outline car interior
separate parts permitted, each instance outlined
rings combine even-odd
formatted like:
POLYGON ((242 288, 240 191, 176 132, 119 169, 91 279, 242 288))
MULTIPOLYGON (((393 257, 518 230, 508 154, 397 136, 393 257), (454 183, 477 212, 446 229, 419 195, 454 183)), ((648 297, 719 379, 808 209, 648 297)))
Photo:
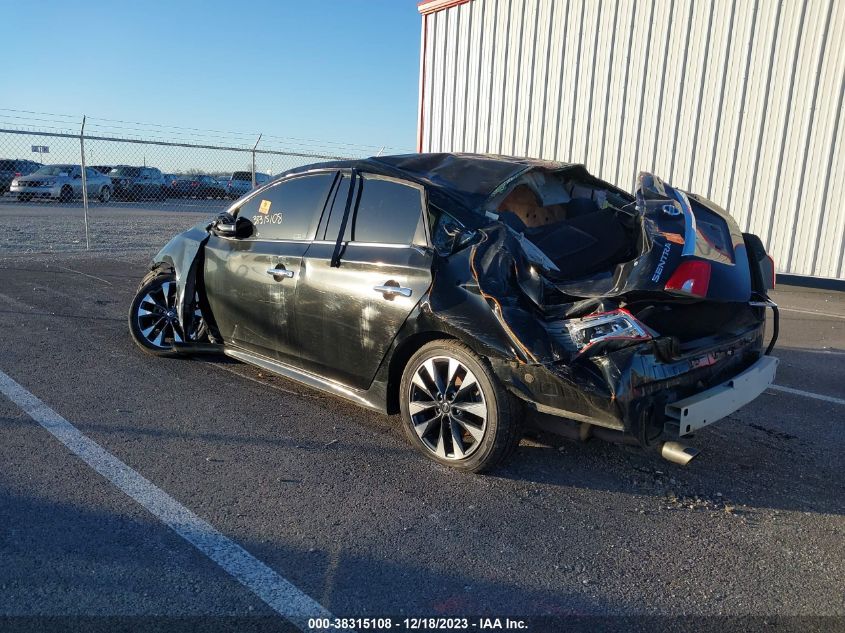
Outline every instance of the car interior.
POLYGON ((555 275, 563 279, 573 279, 612 269, 618 264, 635 258, 639 231, 634 210, 635 199, 555 173, 529 172, 515 181, 511 187, 492 202, 500 220, 516 232, 521 233, 546 254, 561 271, 555 275))

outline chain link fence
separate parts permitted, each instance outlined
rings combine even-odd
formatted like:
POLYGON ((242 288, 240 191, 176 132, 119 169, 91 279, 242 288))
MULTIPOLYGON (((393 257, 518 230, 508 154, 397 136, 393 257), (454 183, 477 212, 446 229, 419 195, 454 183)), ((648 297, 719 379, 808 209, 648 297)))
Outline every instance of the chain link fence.
MULTIPOLYGON (((3 114, 12 111, 0 109, 0 213, 56 218, 60 212, 80 221, 73 240, 50 235, 49 225, 34 239, 43 243, 35 245, 51 250, 58 244, 89 248, 98 241, 93 229, 99 213, 133 211, 151 216, 163 212, 195 212, 213 215, 225 209, 231 202, 282 172, 295 167, 317 162, 377 154, 385 148, 320 141, 182 128, 105 120, 78 120, 79 132, 70 131, 70 121, 53 118, 49 119, 3 114)), ((65 233, 78 223, 63 221, 65 233)))

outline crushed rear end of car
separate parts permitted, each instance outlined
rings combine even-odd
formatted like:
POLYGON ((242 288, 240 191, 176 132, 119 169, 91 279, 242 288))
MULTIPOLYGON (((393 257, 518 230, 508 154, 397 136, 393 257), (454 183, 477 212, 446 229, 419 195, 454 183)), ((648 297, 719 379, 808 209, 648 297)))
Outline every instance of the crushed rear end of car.
POLYGON ((527 170, 498 189, 485 206, 485 212, 498 221, 482 229, 471 248, 470 265, 476 284, 513 344, 511 358, 490 358, 499 376, 536 414, 535 421, 546 430, 573 433, 585 437, 591 434, 647 447, 663 447, 664 457, 685 464, 691 453, 678 440, 732 413, 761 394, 773 381, 778 360, 769 356, 777 335, 777 307, 765 294, 774 282, 774 265, 757 237, 740 231, 733 218, 709 200, 676 189, 649 173, 641 174, 635 197, 589 175, 581 166, 555 171, 527 170), (764 341, 767 309, 773 309, 775 329, 768 345, 764 341))

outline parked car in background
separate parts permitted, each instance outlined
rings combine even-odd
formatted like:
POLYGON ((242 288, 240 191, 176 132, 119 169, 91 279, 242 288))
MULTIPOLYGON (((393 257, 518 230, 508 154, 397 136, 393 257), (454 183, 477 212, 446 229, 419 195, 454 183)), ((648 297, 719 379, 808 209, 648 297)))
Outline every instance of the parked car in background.
POLYGON ((123 165, 113 168, 108 174, 113 184, 113 190, 115 197, 131 201, 137 201, 147 198, 158 200, 164 199, 166 195, 166 187, 164 178, 159 169, 150 167, 137 167, 123 165))
MULTIPOLYGON (((82 171, 80 165, 65 164, 43 165, 30 175, 16 178, 12 181, 10 189, 12 193, 16 193, 19 201, 26 202, 35 198, 49 198, 67 202, 82 196, 82 171)), ((112 180, 92 168, 88 167, 85 172, 89 199, 97 198, 102 202, 107 202, 112 196, 112 180)))
POLYGON ((173 192, 176 197, 195 198, 224 198, 226 195, 226 189, 216 181, 213 177, 205 175, 193 175, 181 177, 173 183, 173 192))
POLYGON ((200 224, 172 239, 157 255, 129 310, 130 333, 141 349, 154 355, 220 353, 386 413, 401 412, 400 422, 411 444, 431 460, 466 471, 488 470, 512 453, 520 440, 523 422, 534 420, 546 430, 583 437, 595 436, 657 449, 667 460, 684 464, 697 452, 679 441, 751 402, 773 382, 778 361, 770 355, 777 336, 777 310, 766 294, 774 285, 774 264, 757 236, 742 232, 733 217, 706 198, 677 189, 650 173, 641 173, 635 195, 590 175, 583 165, 520 158, 459 154, 415 154, 316 164, 291 170, 237 202, 212 222, 200 224), (770 343, 764 344, 767 307, 775 318, 770 343))
POLYGON ((9 191, 12 182, 15 178, 29 175, 42 166, 41 164, 30 160, 20 159, 0 159, 0 194, 9 191))
POLYGON ((90 167, 102 174, 107 175, 114 167, 110 165, 94 165, 90 167))
POLYGON ((165 197, 168 198, 175 197, 174 189, 173 189, 175 181, 181 177, 177 175, 171 173, 167 173, 163 175, 165 193, 165 197))
MULTIPOLYGON (((253 189, 252 180, 252 173, 249 171, 235 171, 229 179, 226 185, 226 195, 232 199, 236 199, 247 193, 253 189)), ((256 182, 256 187, 266 184, 271 179, 268 174, 256 172, 255 176, 256 182)))

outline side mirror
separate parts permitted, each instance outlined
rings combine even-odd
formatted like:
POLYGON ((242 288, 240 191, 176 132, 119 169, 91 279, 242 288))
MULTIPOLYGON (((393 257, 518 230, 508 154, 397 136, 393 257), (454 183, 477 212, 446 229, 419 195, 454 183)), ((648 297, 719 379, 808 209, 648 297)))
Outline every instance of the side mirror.
POLYGON ((254 227, 251 221, 243 217, 232 218, 230 214, 223 214, 214 221, 211 226, 211 231, 216 235, 220 237, 235 238, 241 239, 249 237, 253 234, 254 227))
POLYGON ((235 237, 240 238, 246 238, 252 236, 254 229, 253 223, 248 219, 244 217, 237 217, 235 224, 235 237))

